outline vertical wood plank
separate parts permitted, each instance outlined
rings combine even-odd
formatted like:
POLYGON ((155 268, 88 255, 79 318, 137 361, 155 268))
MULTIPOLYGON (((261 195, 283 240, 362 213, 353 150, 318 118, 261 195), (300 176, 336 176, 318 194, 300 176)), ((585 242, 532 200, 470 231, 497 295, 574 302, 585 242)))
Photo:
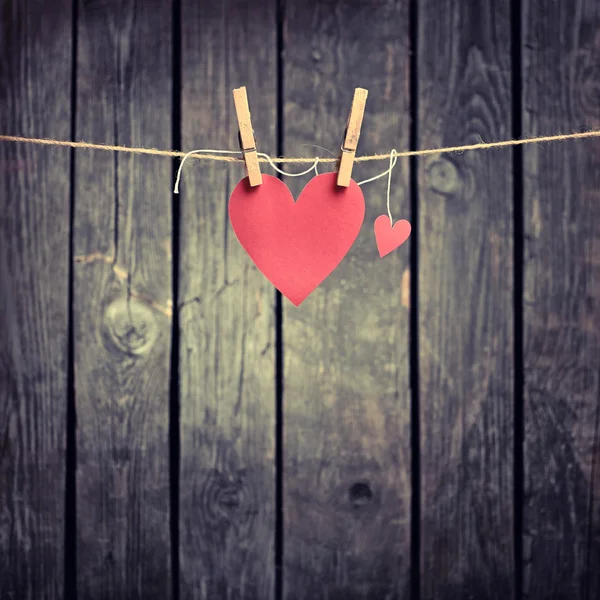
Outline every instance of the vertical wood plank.
MULTIPOLYGON (((230 191, 245 174, 241 165, 188 161, 183 172, 180 217, 180 269, 179 274, 181 443, 180 494, 180 595, 182 599, 240 598, 262 600, 274 598, 275 490, 275 456, 274 291, 242 249, 229 225, 227 208, 230 191)), ((246 85, 258 149, 275 154, 276 110, 276 2, 247 3, 243 0, 208 3, 182 0, 182 148, 239 149, 232 89, 246 85)))
MULTIPOLYGON (((600 409, 600 141, 595 139, 535 146, 524 149, 524 220, 525 242, 524 285, 525 495, 523 549, 524 553, 524 594, 526 598, 587 599, 600 597, 600 448, 598 444, 600 409)), ((540 135, 600 127, 600 71, 597 64, 600 53, 600 4, 594 0, 583 0, 573 3, 523 0, 523 80, 524 92, 523 125, 525 135, 540 135)))
MULTIPOLYGON (((362 232, 340 267, 297 308, 283 298, 284 382, 284 595, 285 599, 353 598, 409 598, 410 538, 410 400, 409 377, 409 244, 380 260, 373 233, 374 219, 385 212, 385 179, 364 185, 366 214, 362 232)), ((402 0, 371 5, 338 1, 289 0, 285 3, 284 30, 284 152, 289 155, 326 155, 315 143, 338 155, 355 87, 364 87, 369 93, 357 154, 408 147, 409 117, 408 91, 409 43, 408 3, 402 0)), ((409 218, 408 164, 402 161, 394 171, 391 204, 394 219, 409 218)), ((358 163, 352 172, 355 182, 386 170, 387 161, 367 165, 358 163)), ((309 177, 286 180, 296 198, 309 177)), ((303 168, 287 166, 292 173, 303 168)))
MULTIPOLYGON (((68 150, 0 143, 0 552, 0 599, 64 598, 63 585, 67 363, 70 155, 68 150)), ((70 135, 72 52, 72 13, 70 0, 59 0, 50 7, 45 0, 12 0, 3 2, 0 28, 0 131, 17 135, 68 139, 70 135)))
MULTIPOLYGON (((82 150, 76 157, 76 182, 74 244, 75 261, 74 300, 76 408, 77 412, 77 510, 78 588, 81 598, 170 598, 171 592, 169 513, 169 456, 168 433, 171 302, 171 160, 82 150)), ((108 3, 79 2, 77 77, 77 138, 104 143, 140 146, 169 147, 171 142, 171 2, 151 0, 142 3, 128 0, 108 3)))
MULTIPOLYGON (((513 537, 513 324, 512 155, 510 149, 428 157, 419 161, 419 326, 421 469, 421 595, 423 599, 472 598, 507 600, 514 594, 513 537)), ((458 0, 420 0, 418 7, 418 147, 428 148, 502 139, 511 137, 510 1, 487 0, 475 3, 458 0)))

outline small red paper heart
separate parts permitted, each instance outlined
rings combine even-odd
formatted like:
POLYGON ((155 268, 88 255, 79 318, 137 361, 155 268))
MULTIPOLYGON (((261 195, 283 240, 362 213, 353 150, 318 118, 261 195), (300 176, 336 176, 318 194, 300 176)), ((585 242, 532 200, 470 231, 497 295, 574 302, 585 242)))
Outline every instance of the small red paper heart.
POLYGON ((389 216, 385 215, 381 215, 375 220, 374 227, 377 245, 380 257, 383 257, 404 243, 409 238, 411 231, 411 224, 406 220, 397 221, 392 227, 389 216))
POLYGON ((287 186, 277 178, 269 175, 263 175, 263 184, 251 188, 247 177, 240 181, 231 195, 229 203, 229 217, 236 236, 252 260, 269 281, 297 307, 337 267, 356 239, 364 219, 365 209, 364 197, 359 186, 352 179, 348 188, 337 186, 337 173, 325 173, 312 178, 302 191, 296 203, 287 186))

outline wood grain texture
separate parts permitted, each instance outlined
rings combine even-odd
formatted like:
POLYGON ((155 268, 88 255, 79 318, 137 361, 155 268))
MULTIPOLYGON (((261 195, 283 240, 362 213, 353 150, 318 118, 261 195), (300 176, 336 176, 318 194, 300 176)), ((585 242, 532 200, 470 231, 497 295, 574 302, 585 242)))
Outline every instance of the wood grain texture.
MULTIPOLYGON (((1 143, 0 151, 0 598, 10 600, 58 599, 63 597, 63 586, 67 363, 69 219, 69 179, 70 159, 69 150, 1 143)), ((45 0, 13 0, 3 2, 0 24, 0 131, 27 136, 69 138, 71 110, 71 0, 58 0, 50 10, 45 0)))
MULTIPOLYGON (((600 404, 600 141, 595 139, 524 148, 525 271, 524 276, 525 459, 524 554, 524 597, 533 599, 580 600, 600 597, 600 448, 598 444, 600 404)), ((523 38, 524 134, 528 136, 600 127, 600 4, 594 0, 583 0, 573 3, 523 0, 523 38)))
MULTIPOLYGON (((230 191, 245 174, 242 166, 188 161, 182 179, 180 222, 180 269, 179 274, 181 442, 180 493, 180 598, 208 599, 227 598, 266 600, 274 597, 275 486, 275 453, 274 290, 243 251, 229 224, 227 208, 230 191)), ((237 124, 232 89, 246 85, 258 149, 275 154, 276 110, 276 2, 247 3, 242 0, 210 3, 182 0, 182 148, 239 149, 237 124)))
MULTIPOLYGON (((513 299, 512 154, 510 149, 452 155, 436 155, 419 161, 419 324, 421 475, 421 590, 423 599, 473 598, 506 600, 514 596, 513 525, 513 299)), ((418 147, 428 148, 510 138, 511 134, 510 51, 510 2, 491 0, 474 3, 457 0, 420 0, 418 40, 418 147)))
MULTIPOLYGON (((169 449, 168 440, 171 303, 171 161, 153 157, 137 157, 85 150, 76 155, 76 186, 74 236, 75 269, 74 290, 75 365, 77 428, 77 513, 78 589, 80 598, 169 598, 171 594, 169 508, 169 449)), ((85 0, 79 4, 76 138, 104 143, 164 147, 171 145, 171 3, 159 0, 100 3, 85 0)))
MULTIPOLYGON (((366 215, 361 234, 340 266, 298 307, 283 299, 284 379, 284 597, 288 599, 397 599, 409 597, 410 539, 410 445, 409 308, 402 282, 408 282, 409 248, 408 243, 383 260, 378 255, 373 230, 374 219, 385 212, 385 179, 365 185, 366 215)), ((357 154, 408 147, 408 3, 404 1, 359 4, 337 1, 287 0, 284 11, 284 151, 286 155, 326 155, 316 144, 338 156, 355 88, 362 87, 369 91, 357 154)), ((394 172, 391 203, 394 219, 409 218, 408 163, 400 161, 394 172)), ((360 181, 387 169, 387 162, 355 165, 352 179, 360 181)), ((309 177, 286 180, 296 198, 309 177)))

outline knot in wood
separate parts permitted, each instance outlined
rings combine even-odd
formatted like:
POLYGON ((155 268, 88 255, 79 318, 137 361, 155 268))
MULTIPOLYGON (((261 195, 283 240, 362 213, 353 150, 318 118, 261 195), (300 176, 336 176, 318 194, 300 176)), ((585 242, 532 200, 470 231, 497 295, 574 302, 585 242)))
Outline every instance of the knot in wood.
POLYGON ((582 119, 589 118, 600 118, 600 66, 597 59, 597 48, 588 48, 576 51, 565 64, 568 65, 569 73, 572 73, 573 82, 571 83, 573 92, 578 89, 579 93, 572 93, 572 101, 576 108, 575 114, 582 119))
POLYGON ((349 502, 353 508, 358 509, 370 503, 373 498, 373 493, 368 482, 356 482, 349 489, 348 496, 349 494, 349 502))
POLYGON ((426 169, 426 178, 428 186, 435 192, 442 195, 451 195, 457 192, 460 188, 460 176, 456 165, 444 157, 440 157, 430 162, 426 169))
POLYGON ((111 342, 122 352, 132 355, 140 355, 146 352, 154 343, 158 334, 158 330, 152 310, 147 306, 133 298, 126 299, 122 298, 115 301, 107 306, 104 317, 104 326, 111 342))
POLYGON ((203 488, 202 487, 200 502, 202 513, 201 517, 207 528, 223 532, 230 527, 235 528, 240 536, 250 536, 258 510, 255 497, 243 471, 238 472, 236 476, 232 476, 214 469, 207 473, 203 488))

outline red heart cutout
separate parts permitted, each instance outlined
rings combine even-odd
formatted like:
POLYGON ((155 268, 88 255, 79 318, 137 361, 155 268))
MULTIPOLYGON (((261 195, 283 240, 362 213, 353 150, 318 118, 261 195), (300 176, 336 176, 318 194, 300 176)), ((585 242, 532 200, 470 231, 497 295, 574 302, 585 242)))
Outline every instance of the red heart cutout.
POLYGON ((411 231, 411 224, 406 220, 397 221, 392 227, 389 216, 385 215, 381 215, 375 220, 374 227, 377 245, 380 257, 383 257, 404 243, 410 235, 411 231))
POLYGON ((259 269, 272 284, 297 307, 324 279, 334 271, 353 244, 364 220, 365 208, 364 198, 360 188, 352 179, 348 188, 337 186, 337 173, 325 173, 312 178, 302 191, 296 203, 287 186, 277 178, 269 175, 263 175, 263 184, 251 188, 247 177, 240 181, 231 195, 229 203, 229 216, 234 231, 242 246, 259 269))

